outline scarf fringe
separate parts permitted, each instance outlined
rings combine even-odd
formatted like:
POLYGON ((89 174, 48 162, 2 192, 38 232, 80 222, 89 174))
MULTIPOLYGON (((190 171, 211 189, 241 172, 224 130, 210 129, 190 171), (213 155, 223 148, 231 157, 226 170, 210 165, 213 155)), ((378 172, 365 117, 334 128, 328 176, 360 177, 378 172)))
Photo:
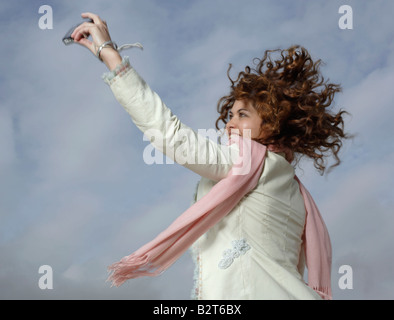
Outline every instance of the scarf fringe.
POLYGON ((111 265, 107 268, 109 273, 110 273, 106 281, 112 283, 111 287, 114 286, 118 287, 128 280, 131 279, 143 276, 153 276, 160 272, 149 262, 147 255, 140 257, 134 255, 130 255, 123 258, 118 262, 111 265))
POLYGON ((318 293, 322 299, 327 300, 332 300, 332 295, 331 288, 329 286, 325 287, 318 287, 315 286, 311 287, 314 291, 318 293))

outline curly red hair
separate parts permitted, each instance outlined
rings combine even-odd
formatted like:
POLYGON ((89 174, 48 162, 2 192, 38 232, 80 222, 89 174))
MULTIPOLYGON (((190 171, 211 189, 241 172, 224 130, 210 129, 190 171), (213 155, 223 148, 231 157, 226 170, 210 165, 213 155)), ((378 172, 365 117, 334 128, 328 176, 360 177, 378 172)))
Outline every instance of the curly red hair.
POLYGON ((315 168, 323 174, 326 168, 326 156, 332 154, 336 161, 331 167, 341 164, 338 153, 342 145, 342 139, 349 137, 344 133, 344 124, 343 115, 346 111, 340 110, 336 113, 330 110, 335 94, 341 91, 340 85, 326 82, 319 70, 322 60, 314 62, 306 49, 299 46, 293 46, 285 50, 266 50, 262 59, 254 59, 256 66, 253 70, 248 66, 240 73, 234 82, 229 75, 232 64, 228 67, 227 75, 231 83, 230 94, 220 99, 217 107, 220 115, 216 122, 216 128, 219 129, 219 121, 227 123, 228 114, 236 100, 245 100, 250 101, 263 120, 261 126, 262 138, 257 141, 266 145, 270 144, 290 148, 299 158, 304 155, 313 159, 315 168), (280 57, 273 61, 272 55, 276 52, 280 52, 280 57))

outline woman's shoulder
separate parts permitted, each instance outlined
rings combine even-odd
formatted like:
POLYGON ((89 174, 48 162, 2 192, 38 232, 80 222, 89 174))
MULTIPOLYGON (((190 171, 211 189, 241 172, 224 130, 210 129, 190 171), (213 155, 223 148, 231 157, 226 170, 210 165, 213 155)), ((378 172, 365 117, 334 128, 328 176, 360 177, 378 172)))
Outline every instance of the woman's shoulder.
POLYGON ((287 161, 284 153, 277 152, 267 151, 264 166, 260 180, 260 183, 266 183, 270 181, 287 180, 294 179, 295 174, 295 170, 292 164, 287 161))

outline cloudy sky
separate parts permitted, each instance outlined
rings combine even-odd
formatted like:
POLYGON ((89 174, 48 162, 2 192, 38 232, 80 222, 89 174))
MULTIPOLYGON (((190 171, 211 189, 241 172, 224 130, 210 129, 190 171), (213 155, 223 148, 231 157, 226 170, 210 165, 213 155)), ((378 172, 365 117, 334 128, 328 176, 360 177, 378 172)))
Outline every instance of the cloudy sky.
POLYGON ((106 267, 153 238, 189 206, 199 176, 175 164, 147 165, 142 156, 148 144, 100 77, 106 68, 86 49, 77 45, 65 46, 61 39, 70 26, 80 21, 80 13, 88 11, 95 12, 107 21, 113 40, 120 44, 140 41, 145 51, 133 50, 124 52, 138 71, 182 121, 196 130, 214 128, 217 100, 228 92, 229 84, 226 73, 229 62, 234 65, 233 74, 249 65, 267 49, 285 48, 296 43, 306 47, 314 57, 324 60, 323 74, 333 82, 342 84, 343 92, 336 97, 335 108, 343 108, 352 114, 346 118, 348 131, 356 135, 354 140, 346 142, 341 154, 343 163, 326 176, 320 176, 308 161, 302 162, 298 173, 317 201, 328 226, 333 244, 333 291, 335 299, 394 299, 394 231, 394 181, 394 128, 392 124, 394 117, 394 27, 392 17, 394 2, 390 0, 280 0, 226 0, 62 1, 1 1, 0 22, 3 37, 0 66, 0 299, 189 299, 194 266, 188 253, 159 278, 135 279, 116 289, 106 283, 106 267), (353 13, 353 29, 340 29, 338 22, 343 14, 337 13, 341 5, 350 5, 353 13), (53 269, 53 289, 41 290, 39 267, 47 264, 53 269), (39 7, 45 4, 53 9, 53 29, 41 29, 39 7), (353 289, 340 289, 340 267, 351 266, 353 289))

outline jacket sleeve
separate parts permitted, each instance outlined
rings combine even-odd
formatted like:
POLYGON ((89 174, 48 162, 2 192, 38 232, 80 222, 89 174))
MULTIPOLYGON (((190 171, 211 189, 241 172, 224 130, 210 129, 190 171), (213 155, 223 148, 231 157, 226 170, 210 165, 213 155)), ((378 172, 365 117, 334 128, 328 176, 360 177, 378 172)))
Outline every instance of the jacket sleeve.
POLYGON ((129 63, 126 56, 121 64, 113 73, 104 75, 103 78, 109 85, 116 99, 130 115, 132 120, 150 141, 154 147, 176 162, 182 165, 203 177, 216 181, 218 181, 225 177, 230 170, 239 152, 237 144, 223 145, 218 143, 196 132, 181 122, 164 103, 158 95, 148 85, 129 63))

